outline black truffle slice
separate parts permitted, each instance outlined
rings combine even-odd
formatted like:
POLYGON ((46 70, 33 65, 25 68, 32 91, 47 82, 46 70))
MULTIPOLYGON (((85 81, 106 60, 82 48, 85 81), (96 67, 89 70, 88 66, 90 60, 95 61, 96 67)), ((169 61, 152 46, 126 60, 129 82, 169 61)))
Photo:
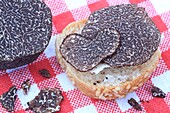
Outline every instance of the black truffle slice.
POLYGON ((24 65, 33 61, 44 51, 49 42, 51 36, 52 30, 52 17, 50 9, 47 6, 42 0, 5 0, 1 0, 0 3, 0 69, 5 69, 14 68, 19 66, 24 65))
POLYGON ((120 34, 120 44, 115 53, 112 55, 104 59, 104 62, 114 67, 131 66, 140 65, 144 63, 149 60, 154 53, 158 48, 160 41, 160 33, 158 29, 148 15, 144 8, 140 7, 137 7, 137 5, 127 4, 121 4, 123 5, 118 5, 102 9, 95 12, 90 15, 86 24, 82 30, 82 34, 83 36, 88 38, 89 39, 93 39, 95 35, 98 32, 104 28, 108 27, 111 28, 116 29, 120 34))
POLYGON ((63 99, 63 97, 60 90, 56 88, 51 88, 47 89, 44 89, 40 91, 40 92, 32 101, 28 102, 29 109, 33 110, 36 113, 53 113, 60 110, 60 106, 59 106, 61 102, 63 99))
POLYGON ((17 95, 16 94, 17 90, 15 86, 14 86, 10 88, 9 91, 0 96, 0 102, 1 102, 3 107, 9 112, 14 111, 14 105, 17 95))
POLYGON ((109 55, 113 54, 117 48, 119 44, 119 39, 120 35, 119 34, 116 30, 110 28, 106 28, 97 33, 96 37, 93 38, 93 40, 89 40, 85 38, 80 35, 76 34, 72 34, 67 36, 60 47, 60 51, 64 58, 79 71, 87 71, 91 69, 97 65, 101 60, 109 55))

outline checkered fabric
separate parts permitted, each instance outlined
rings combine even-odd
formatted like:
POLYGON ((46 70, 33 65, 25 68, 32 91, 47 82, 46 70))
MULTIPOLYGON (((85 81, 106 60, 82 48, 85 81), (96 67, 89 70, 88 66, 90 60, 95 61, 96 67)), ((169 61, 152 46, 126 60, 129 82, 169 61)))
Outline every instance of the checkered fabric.
MULTIPOLYGON (((143 113, 170 113, 170 1, 168 0, 105 0, 44 0, 46 4, 50 7, 53 17, 53 34, 49 44, 45 51, 40 55, 36 61, 27 65, 17 68, 13 69, 9 69, 0 71, 0 95, 7 91, 11 86, 15 85, 18 89, 17 94, 18 96, 15 103, 15 109, 14 113, 32 113, 32 111, 26 111, 23 109, 27 108, 27 102, 34 98, 38 93, 41 89, 51 87, 56 87, 60 89, 64 97, 64 100, 61 104, 61 109, 59 113, 126 113, 140 112, 143 113), (126 4, 136 4, 139 6, 144 7, 161 32, 161 41, 160 48, 162 55, 159 64, 156 69, 152 74, 151 78, 140 88, 134 92, 128 94, 125 98, 107 101, 97 100, 88 97, 83 94, 75 87, 71 83, 68 79, 65 73, 60 66, 55 56, 55 49, 54 45, 56 36, 58 34, 71 22, 83 19, 88 17, 90 13, 101 8, 114 5, 121 4, 123 3, 126 4), (166 98, 155 98, 151 96, 151 85, 154 85, 162 89, 166 94, 166 98), (138 101, 141 100, 148 101, 146 102, 141 102, 140 104, 142 107, 143 111, 138 111, 131 107, 126 101, 131 97, 138 101), (21 83, 26 80, 30 79, 31 83, 31 87, 30 91, 28 95, 24 95, 21 89, 21 83), (38 70, 46 68, 52 74, 52 78, 48 79, 43 77, 39 75, 38 70)), ((0 113, 8 113, 2 106, 0 103, 0 113)))

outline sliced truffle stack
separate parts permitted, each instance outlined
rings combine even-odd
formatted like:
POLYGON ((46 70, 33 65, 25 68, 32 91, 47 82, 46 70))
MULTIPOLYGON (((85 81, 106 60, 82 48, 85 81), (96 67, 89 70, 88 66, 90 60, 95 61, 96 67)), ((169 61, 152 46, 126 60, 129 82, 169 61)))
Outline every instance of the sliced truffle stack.
POLYGON ((62 54, 65 59, 79 71, 87 71, 93 68, 102 61, 108 64, 113 67, 117 67, 132 66, 140 65, 148 61, 158 48, 160 40, 160 33, 159 31, 153 22, 149 17, 144 9, 135 5, 125 4, 127 5, 119 5, 106 8, 100 10, 93 13, 89 16, 88 20, 82 30, 81 34, 73 35, 68 35, 63 42, 60 49, 62 54), (107 32, 103 32, 103 29, 108 30, 107 32), (108 29, 112 29, 113 33, 108 29))
POLYGON ((108 27, 111 28, 118 30, 120 33, 120 46, 118 47, 116 52, 111 56, 104 59, 104 62, 108 64, 113 67, 131 66, 140 65, 148 61, 157 49, 160 41, 160 33, 159 31, 153 22, 149 17, 144 9, 145 8, 138 7, 135 5, 126 4, 128 5, 119 5, 107 8, 97 11, 90 15, 90 16, 85 26, 82 31, 82 35, 83 35, 88 38, 94 38, 92 35, 104 28, 108 27))
POLYGON ((125 97, 127 93, 135 90, 140 87, 147 81, 159 62, 160 52, 158 48, 160 41, 160 33, 158 29, 145 10, 145 9, 136 5, 128 4, 123 4, 105 8, 94 12, 90 15, 88 19, 75 22, 70 24, 63 30, 61 34, 57 36, 56 43, 56 53, 58 60, 62 67, 66 72, 68 76, 75 86, 77 86, 82 92, 88 96, 98 99, 104 99, 102 100, 120 98, 125 97))
POLYGON ((0 1, 0 60, 0 69, 6 69, 18 67, 31 62, 35 60, 45 49, 49 42, 51 36, 52 30, 52 17, 50 9, 47 6, 42 0, 2 0, 4 1, 0 1))

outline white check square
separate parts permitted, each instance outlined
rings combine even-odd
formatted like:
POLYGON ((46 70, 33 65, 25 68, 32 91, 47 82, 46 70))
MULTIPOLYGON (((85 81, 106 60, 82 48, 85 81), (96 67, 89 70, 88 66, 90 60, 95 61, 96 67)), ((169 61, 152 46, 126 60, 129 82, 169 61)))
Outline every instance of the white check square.
POLYGON ((65 92, 75 89, 75 87, 68 78, 66 74, 64 73, 57 75, 56 77, 58 80, 61 86, 65 92))
POLYGON ((86 6, 87 5, 87 1, 85 0, 65 0, 65 1, 67 5, 69 10, 72 10, 78 8, 82 6, 86 6))
POLYGON ((55 52, 55 44, 56 36, 52 36, 48 45, 44 52, 47 57, 48 58, 49 58, 56 55, 55 52))
POLYGON ((33 84, 32 86, 31 84, 30 90, 29 90, 27 95, 25 95, 22 89, 18 90, 17 92, 18 98, 19 98, 24 109, 28 108, 27 102, 29 102, 35 98, 38 94, 40 91, 38 87, 37 88, 37 84, 33 84))
POLYGON ((74 113, 98 113, 94 105, 92 104, 90 104, 90 105, 82 107, 83 108, 79 108, 75 110, 74 109, 74 113))
POLYGON ((128 103, 129 98, 130 99, 131 98, 135 99, 139 104, 140 99, 139 98, 135 92, 131 92, 133 93, 128 93, 126 97, 124 98, 116 99, 116 101, 122 112, 124 112, 129 109, 133 107, 128 103))
POLYGON ((170 71, 167 71, 165 72, 159 76, 157 76, 151 79, 153 84, 154 84, 154 86, 158 87, 162 90, 164 90, 162 91, 166 93, 170 92, 170 71))
POLYGON ((159 14, 161 14, 165 12, 170 11, 170 1, 168 0, 156 1, 158 0, 150 0, 153 5, 158 13, 159 14))

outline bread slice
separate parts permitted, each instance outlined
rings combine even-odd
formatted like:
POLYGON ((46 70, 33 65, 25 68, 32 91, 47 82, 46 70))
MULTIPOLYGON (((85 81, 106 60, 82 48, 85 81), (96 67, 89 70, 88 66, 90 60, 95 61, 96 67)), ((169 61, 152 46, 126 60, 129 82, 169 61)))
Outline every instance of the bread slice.
POLYGON ((157 65, 161 56, 160 51, 158 50, 156 51, 150 60, 143 64, 138 66, 125 67, 121 68, 114 68, 107 66, 103 66, 106 68, 101 69, 101 71, 94 73, 96 69, 103 65, 107 65, 105 64, 99 64, 96 68, 91 71, 85 72, 81 72, 77 70, 72 66, 64 59, 59 51, 59 48, 63 40, 68 34, 73 33, 80 33, 87 20, 82 20, 80 21, 71 23, 65 28, 61 34, 57 35, 55 46, 56 48, 56 55, 58 60, 61 65, 61 66, 65 71, 68 76, 68 77, 75 86, 86 95, 90 97, 98 99, 107 100, 125 97, 128 92, 131 92, 142 86, 149 78, 152 72, 153 72, 157 65))

